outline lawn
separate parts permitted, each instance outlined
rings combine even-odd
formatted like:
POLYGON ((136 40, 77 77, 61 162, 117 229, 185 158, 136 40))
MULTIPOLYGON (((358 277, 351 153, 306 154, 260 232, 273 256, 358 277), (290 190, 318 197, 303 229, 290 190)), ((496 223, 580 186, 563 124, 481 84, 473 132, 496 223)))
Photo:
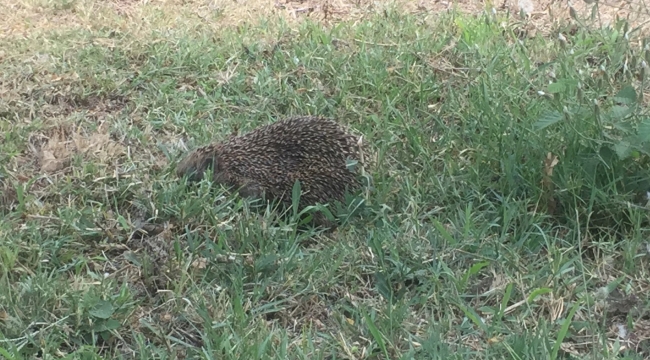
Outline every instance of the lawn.
POLYGON ((391 6, 323 10, 324 19, 309 19, 307 6, 263 12, 268 3, 252 1, 248 11, 226 2, 152 2, 72 0, 25 0, 5 3, 0 52, 0 359, 641 359, 650 357, 650 241, 650 118, 647 107, 650 47, 640 29, 621 20, 599 28, 587 12, 537 31, 532 19, 504 11, 430 12, 391 6), (276 218, 272 208, 256 213, 248 201, 206 181, 192 187, 174 175, 174 164, 189 150, 291 115, 320 115, 334 118, 363 137, 363 162, 358 169, 369 185, 350 204, 344 225, 331 234, 299 226, 297 217, 276 218))

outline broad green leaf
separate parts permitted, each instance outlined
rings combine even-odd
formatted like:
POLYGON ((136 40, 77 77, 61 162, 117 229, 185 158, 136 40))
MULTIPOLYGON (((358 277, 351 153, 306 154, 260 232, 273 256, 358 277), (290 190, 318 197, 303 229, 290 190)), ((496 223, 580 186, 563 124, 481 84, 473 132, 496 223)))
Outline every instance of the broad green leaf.
POLYGON ((502 299, 500 312, 501 314, 502 315, 506 308, 512 294, 513 283, 509 283, 507 286, 502 299))
POLYGON ((609 111, 606 116, 610 121, 623 120, 629 116, 632 112, 632 109, 626 106, 613 106, 609 111))
POLYGON ((278 259, 277 255, 273 253, 269 254, 261 257, 256 260, 255 261, 255 267, 257 272, 260 273, 264 273, 269 271, 274 268, 278 259))
POLYGON ((129 252, 124 253, 124 258, 133 264, 138 267, 141 267, 142 265, 141 261, 138 258, 132 251, 127 251, 129 252))
POLYGON ((118 215, 117 220, 120 225, 121 225, 122 229, 126 230, 131 228, 130 224, 128 222, 122 215, 118 215))
POLYGON ((547 293, 551 293, 553 291, 549 288, 540 288, 535 290, 528 296, 527 301, 529 303, 533 302, 537 297, 547 293))
POLYGON ((0 355, 4 356, 4 360, 5 359, 9 360, 20 359, 12 356, 11 356, 9 352, 5 349, 1 347, 0 348, 0 355))
POLYGON ((551 352, 551 359, 556 360, 558 352, 561 345, 568 332, 568 330, 571 324, 573 317, 578 309, 580 304, 575 303, 569 312, 567 317, 564 321, 558 334, 555 342, 551 352))
POLYGON ((388 279, 380 272, 376 272, 375 274, 376 288, 379 293, 388 301, 393 301, 392 296, 392 290, 388 279))
POLYGON ((563 79, 553 83, 549 84, 547 87, 547 91, 550 93, 561 93, 574 88, 577 86, 578 82, 574 80, 570 79, 563 79))
POLYGON ((614 291, 620 284, 624 279, 623 277, 620 277, 606 285, 607 292, 608 294, 614 291))
POLYGON ((636 102, 637 100, 637 94, 633 86, 628 85, 622 89, 614 96, 614 100, 621 103, 626 104, 632 104, 636 102))
POLYGON ((96 323, 94 327, 93 326, 94 331, 99 332, 107 331, 116 329, 120 327, 120 322, 114 319, 109 319, 109 320, 96 323))
POLYGON ((565 91, 566 89, 566 87, 564 83, 562 82, 557 82, 548 85, 547 90, 550 93, 560 93, 565 91))
POLYGON ((94 317, 102 319, 109 319, 114 312, 114 308, 113 305, 109 302, 104 300, 102 300, 97 304, 90 310, 89 309, 89 314, 94 317))
POLYGON ((631 134, 634 132, 634 128, 630 122, 615 122, 611 124, 614 128, 626 134, 631 134))
POLYGON ((467 270, 462 279, 462 286, 464 287, 470 277, 480 272, 480 270, 489 265, 491 263, 487 261, 483 261, 475 264, 470 267, 471 268, 467 270))
POLYGON ((638 127, 638 138, 639 142, 649 142, 650 140, 650 118, 645 117, 641 122, 638 127))
POLYGON ((453 237, 438 220, 434 219, 433 218, 433 223, 436 229, 439 231, 442 236, 447 242, 447 243, 451 245, 456 243, 457 242, 453 237))
POLYGON ((470 307, 468 307, 460 303, 456 303, 457 306, 463 311, 464 315, 468 318, 478 327, 486 333, 488 332, 488 329, 486 324, 485 323, 477 313, 470 307))
POLYGON ((365 312, 364 311, 363 315, 369 330, 379 347, 387 358, 389 358, 389 357, 383 337, 381 333, 375 325, 370 316, 365 312))
POLYGON ((491 315, 497 313, 497 309, 493 307, 489 306, 481 306, 477 308, 482 314, 491 315))
POLYGON ((119 328, 121 324, 120 323, 120 322, 114 319, 110 319, 106 321, 105 325, 107 330, 111 330, 119 328))
POLYGON ((620 141, 614 145, 614 149, 620 159, 623 160, 627 158, 630 154, 632 149, 630 143, 627 141, 623 140, 621 141, 620 141))
POLYGON ((563 119, 563 114, 558 111, 548 111, 543 114, 533 126, 538 130, 543 129, 556 123, 563 119))

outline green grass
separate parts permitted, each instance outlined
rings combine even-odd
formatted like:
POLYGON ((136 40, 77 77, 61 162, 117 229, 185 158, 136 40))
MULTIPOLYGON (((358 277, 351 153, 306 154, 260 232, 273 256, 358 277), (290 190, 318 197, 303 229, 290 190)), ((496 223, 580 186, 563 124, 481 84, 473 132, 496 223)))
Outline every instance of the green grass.
POLYGON ((516 22, 448 14, 435 21, 388 12, 357 24, 343 23, 327 28, 307 22, 294 29, 278 22, 213 33, 199 26, 142 34, 121 33, 110 30, 53 32, 46 37, 6 40, 2 45, 0 116, 0 177, 5 195, 0 230, 0 352, 7 359, 53 358, 222 359, 450 359, 645 358, 650 350, 641 325, 648 322, 647 207, 650 119, 639 95, 647 88, 641 69, 650 56, 615 30, 580 29, 563 44, 555 37, 518 39, 516 22), (364 136, 365 171, 373 181, 360 210, 332 236, 298 231, 295 220, 273 223, 270 209, 260 217, 242 200, 204 182, 192 189, 173 176, 173 163, 189 148, 263 125, 280 116, 314 114, 335 117, 364 136), (543 162, 549 152, 560 157, 548 185, 543 162), (637 338, 616 340, 618 324, 637 338), (146 236, 137 232, 141 223, 157 230, 146 236))

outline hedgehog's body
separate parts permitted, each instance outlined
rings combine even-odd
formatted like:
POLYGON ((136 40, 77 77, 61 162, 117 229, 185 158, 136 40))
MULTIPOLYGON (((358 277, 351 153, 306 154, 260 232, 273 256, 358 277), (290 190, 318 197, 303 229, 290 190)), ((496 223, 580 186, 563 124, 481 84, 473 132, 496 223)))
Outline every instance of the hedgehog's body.
MULTIPOLYGON (((300 181, 302 191, 299 204, 301 208, 318 203, 324 204, 334 201, 342 202, 347 191, 354 191, 360 184, 355 175, 347 169, 346 162, 347 158, 357 159, 357 138, 348 134, 334 121, 319 117, 305 116, 290 118, 258 128, 248 134, 232 137, 222 143, 204 146, 191 153, 177 165, 177 176, 187 175, 190 180, 199 181, 207 167, 212 166, 213 180, 217 183, 238 189, 241 196, 277 200, 287 205, 291 204, 292 190, 296 180, 300 181)), ((317 225, 334 225, 324 219, 323 214, 317 214, 315 218, 317 225)))

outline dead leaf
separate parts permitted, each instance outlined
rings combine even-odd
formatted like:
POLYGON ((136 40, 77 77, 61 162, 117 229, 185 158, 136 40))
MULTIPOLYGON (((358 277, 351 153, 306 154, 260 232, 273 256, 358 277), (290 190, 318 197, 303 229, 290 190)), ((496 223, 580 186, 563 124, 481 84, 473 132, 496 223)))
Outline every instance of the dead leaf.
POLYGON ((565 352, 574 356, 579 357, 581 358, 583 354, 582 355, 580 351, 578 351, 575 344, 571 342, 566 341, 560 344, 560 346, 561 350, 565 352))
POLYGON ((202 258, 195 259, 192 263, 192 266, 197 269, 205 269, 207 265, 207 259, 202 257, 202 258))
POLYGON ((551 215, 555 214, 556 209, 557 205, 554 195, 554 186, 552 180, 553 170, 555 166, 559 163, 559 158, 555 155, 549 152, 544 160, 543 169, 542 187, 543 191, 543 196, 545 200, 546 207, 546 211, 551 215))
POLYGON ((0 208, 8 208, 13 204, 18 202, 18 196, 16 191, 14 187, 9 184, 8 182, 6 183, 0 180, 0 208))
POLYGON ((499 289, 504 289, 508 283, 509 282, 506 276, 502 274, 492 271, 492 280, 490 286, 490 291, 493 291, 499 289))
POLYGON ((559 160, 557 156, 552 154, 553 153, 549 152, 546 157, 544 161, 544 172, 546 176, 551 177, 553 174, 553 169, 559 162, 559 160))
POLYGON ((52 161, 56 160, 56 158, 53 153, 53 152, 48 150, 44 150, 42 156, 42 160, 45 161, 52 161))
POLYGON ((496 337, 492 337, 487 340, 488 345, 492 345, 498 343, 499 343, 503 340, 498 336, 494 336, 496 337))
POLYGON ((55 157, 53 152, 48 150, 43 150, 41 158, 41 170, 47 173, 53 173, 62 169, 64 165, 63 162, 55 157))

